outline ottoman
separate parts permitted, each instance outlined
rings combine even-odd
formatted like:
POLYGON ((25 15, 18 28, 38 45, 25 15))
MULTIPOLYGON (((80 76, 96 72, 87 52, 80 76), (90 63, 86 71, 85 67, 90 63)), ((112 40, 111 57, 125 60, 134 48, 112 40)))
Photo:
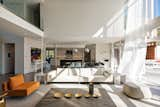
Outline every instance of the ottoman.
POLYGON ((132 98, 139 99, 148 99, 152 97, 152 94, 149 88, 149 87, 146 86, 142 84, 137 84, 130 82, 126 83, 125 83, 123 87, 123 93, 132 98))

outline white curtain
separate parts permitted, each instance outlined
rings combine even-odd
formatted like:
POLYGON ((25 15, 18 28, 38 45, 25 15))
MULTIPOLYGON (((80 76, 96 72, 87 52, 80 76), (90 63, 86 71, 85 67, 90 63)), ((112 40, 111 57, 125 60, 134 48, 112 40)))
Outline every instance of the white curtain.
MULTIPOLYGON (((144 72, 145 63, 146 51, 146 44, 143 37, 136 38, 128 37, 125 40, 125 44, 123 54, 122 60, 119 67, 118 72, 124 75, 126 75, 127 79, 125 80, 133 81, 133 82, 141 79, 141 76, 144 72)), ((140 34, 139 36, 141 36, 140 34)))
POLYGON ((140 80, 141 76, 144 72, 145 61, 146 55, 146 49, 145 34, 144 27, 145 21, 145 17, 144 10, 145 12, 144 4, 144 0, 130 0, 128 4, 127 13, 127 20, 125 38, 125 44, 124 48, 123 55, 121 62, 118 69, 118 73, 120 73, 124 75, 126 75, 127 79, 125 79, 131 81, 135 82, 138 80, 140 80))
MULTIPOLYGON (((124 37, 124 25, 125 21, 124 23, 124 17, 125 17, 123 12, 123 8, 122 11, 121 11, 113 17, 113 19, 108 22, 107 25, 107 37, 110 38, 110 37, 113 38, 119 38, 120 39, 124 37)), ((111 68, 113 72, 117 69, 117 65, 114 63, 116 62, 115 59, 114 54, 112 54, 111 57, 111 68)), ((114 45, 112 45, 112 48, 111 53, 115 53, 114 52, 114 45)))

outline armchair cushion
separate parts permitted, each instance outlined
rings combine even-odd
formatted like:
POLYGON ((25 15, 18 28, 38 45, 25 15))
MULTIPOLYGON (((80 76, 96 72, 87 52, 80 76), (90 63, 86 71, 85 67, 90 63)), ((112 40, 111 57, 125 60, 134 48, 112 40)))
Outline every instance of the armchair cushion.
POLYGON ((103 75, 103 72, 105 71, 98 69, 95 73, 94 75, 96 76, 97 75, 103 75))
MULTIPOLYGON (((26 82, 21 85, 19 85, 15 90, 14 88, 14 92, 22 92, 21 93, 21 94, 26 96, 30 94, 35 91, 35 90, 39 88, 40 83, 38 82, 26 82)), ((16 95, 18 93, 14 94, 16 95)))
POLYGON ((24 83, 24 78, 22 74, 20 74, 13 77, 10 77, 9 80, 9 88, 12 90, 16 89, 18 86, 24 83))
POLYGON ((34 92, 35 91, 40 87, 40 83, 38 82, 30 81, 32 82, 24 82, 24 79, 23 74, 20 74, 13 77, 10 77, 8 82, 3 82, 2 87, 3 92, 7 92, 8 93, 7 96, 27 96, 34 92))

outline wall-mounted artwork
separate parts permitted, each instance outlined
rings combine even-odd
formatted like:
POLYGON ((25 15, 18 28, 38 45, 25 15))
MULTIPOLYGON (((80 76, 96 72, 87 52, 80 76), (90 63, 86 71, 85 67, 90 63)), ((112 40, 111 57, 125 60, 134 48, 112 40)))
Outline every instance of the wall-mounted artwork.
POLYGON ((40 60, 41 58, 41 49, 39 48, 31 48, 31 60, 32 62, 36 60, 40 60))

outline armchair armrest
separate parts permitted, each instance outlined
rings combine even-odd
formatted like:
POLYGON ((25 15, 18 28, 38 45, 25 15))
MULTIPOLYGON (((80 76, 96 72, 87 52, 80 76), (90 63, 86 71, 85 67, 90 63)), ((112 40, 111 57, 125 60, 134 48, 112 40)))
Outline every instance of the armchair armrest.
POLYGON ((9 89, 8 81, 4 82, 2 84, 2 90, 3 92, 7 92, 9 89))

